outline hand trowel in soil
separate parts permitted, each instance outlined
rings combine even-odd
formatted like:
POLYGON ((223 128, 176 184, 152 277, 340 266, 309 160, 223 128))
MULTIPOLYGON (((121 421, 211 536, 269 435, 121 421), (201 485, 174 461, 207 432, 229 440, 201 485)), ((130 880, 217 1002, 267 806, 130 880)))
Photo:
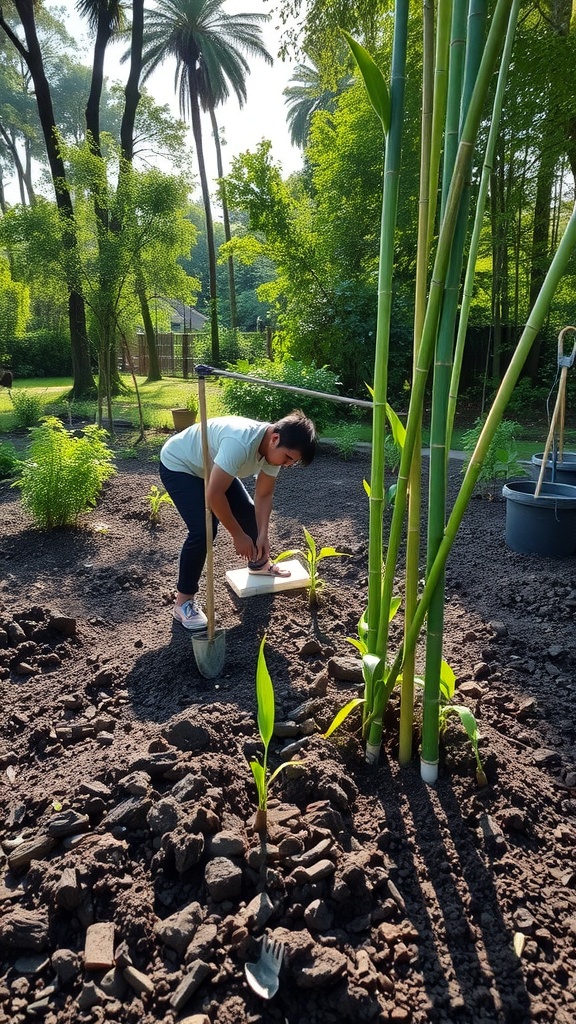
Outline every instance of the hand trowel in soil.
POLYGON ((207 497, 211 463, 208 445, 205 380, 203 376, 199 375, 198 382, 204 476, 206 544, 207 548, 206 567, 206 603, 207 629, 192 636, 193 649, 198 669, 202 676, 209 679, 217 677, 223 669, 225 658, 225 631, 215 629, 214 578, 212 511, 209 506, 207 497))

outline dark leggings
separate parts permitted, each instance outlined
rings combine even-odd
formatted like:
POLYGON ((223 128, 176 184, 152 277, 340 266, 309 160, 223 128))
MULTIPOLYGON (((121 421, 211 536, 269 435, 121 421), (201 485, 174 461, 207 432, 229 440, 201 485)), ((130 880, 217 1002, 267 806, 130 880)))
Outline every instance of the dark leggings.
MULTIPOLYGON (((187 473, 171 471, 160 462, 160 477, 163 484, 188 528, 188 535, 181 550, 177 588, 181 594, 196 594, 206 557, 206 545, 204 479, 187 473)), ((234 479, 226 492, 226 497, 233 515, 243 530, 255 543, 258 535, 254 504, 244 485, 238 479, 234 479)), ((213 537, 216 537, 219 521, 213 513, 212 518, 213 537)))

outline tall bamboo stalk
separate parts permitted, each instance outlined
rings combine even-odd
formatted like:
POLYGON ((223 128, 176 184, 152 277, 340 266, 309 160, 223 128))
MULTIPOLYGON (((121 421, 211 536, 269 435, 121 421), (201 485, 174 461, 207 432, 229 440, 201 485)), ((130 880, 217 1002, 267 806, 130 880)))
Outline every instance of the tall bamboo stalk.
MULTIPOLYGON (((382 527, 384 504, 384 440, 386 427, 387 369, 392 299, 392 285, 394 265, 394 241, 399 183, 402 131, 403 132, 409 0, 397 0, 395 14, 390 89, 390 125, 386 146, 384 174, 380 253, 377 335, 374 374, 373 438, 382 440, 381 444, 375 441, 372 447, 370 516, 368 619, 368 653, 375 654, 379 622, 381 615, 382 557, 382 527), (375 484, 377 488, 377 500, 373 501, 375 484)), ((367 713, 379 714, 384 666, 379 666, 376 673, 367 673, 367 681, 371 690, 367 713)), ((368 741, 366 749, 366 757, 369 762, 373 755, 368 741)), ((379 744, 375 756, 379 755, 379 744)))
POLYGON ((400 671, 405 653, 414 648, 430 605, 430 601, 441 575, 482 469, 483 462, 535 339, 548 314, 550 304, 566 270, 571 256, 576 250, 576 204, 545 278, 502 382, 492 405, 470 461, 456 500, 446 526, 443 539, 431 568, 406 639, 404 649, 399 652, 390 671, 390 686, 394 685, 400 671))
MULTIPOLYGON (((448 450, 446 446, 446 428, 455 328, 459 294, 462 262, 468 221, 470 188, 467 182, 462 194, 456 229, 452 244, 443 300, 435 355, 432 402, 427 549, 427 570, 433 562, 444 532, 446 509, 448 450)), ((428 612, 422 739, 421 772, 426 781, 433 783, 437 778, 441 665, 443 649, 445 582, 443 576, 438 583, 428 612)), ((470 0, 465 58, 462 62, 463 81, 460 70, 461 56, 459 50, 455 75, 450 74, 448 115, 458 108, 459 132, 466 116, 481 58, 487 0, 470 0), (457 92, 456 96, 449 95, 452 88, 457 92)), ((459 20, 456 27, 460 30, 459 20)))
MULTIPOLYGON (((406 506, 406 499, 410 468, 423 404, 425 387, 436 338, 444 287, 461 198, 470 170, 473 149, 491 77, 499 55, 512 0, 497 0, 479 72, 462 133, 439 236, 421 342, 415 371, 403 450, 401 460, 385 568, 376 653, 381 666, 385 666, 388 643, 389 610, 406 506)), ((371 760, 381 745, 383 710, 394 683, 388 675, 379 687, 379 703, 372 713, 368 742, 371 760)))
MULTIPOLYGON (((430 202, 430 173, 434 86, 434 11, 433 0, 423 0, 423 54, 420 181, 415 296, 413 360, 415 364, 421 339, 425 312, 429 253, 428 219, 430 202)), ((417 604, 419 576, 421 501, 421 424, 415 444, 414 455, 410 471, 405 580, 404 629, 408 629, 417 604)), ((409 764, 412 755, 415 656, 413 650, 404 661, 402 680, 399 737, 399 760, 401 765, 409 764)))
POLYGON ((502 109, 520 4, 520 0, 514 0, 510 16, 498 78, 488 139, 485 154, 477 199, 474 224, 469 249, 452 372, 446 434, 448 448, 452 435, 465 342, 472 296, 476 265, 490 176, 492 171, 501 118, 502 109))

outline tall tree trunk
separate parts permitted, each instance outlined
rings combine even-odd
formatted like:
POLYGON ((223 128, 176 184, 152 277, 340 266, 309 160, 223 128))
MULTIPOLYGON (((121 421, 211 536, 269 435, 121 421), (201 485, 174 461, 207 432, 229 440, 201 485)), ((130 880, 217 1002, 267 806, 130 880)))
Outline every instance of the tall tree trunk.
POLYGON ((42 55, 36 29, 33 0, 13 0, 24 30, 27 46, 27 50, 4 19, 0 8, 0 25, 24 60, 30 72, 34 85, 39 116, 43 133, 54 188, 57 207, 61 216, 63 243, 67 253, 67 282, 69 294, 68 309, 72 352, 73 380, 72 397, 79 399, 95 393, 87 334, 84 301, 77 284, 77 239, 73 206, 67 183, 65 166, 58 148, 56 127, 49 85, 45 74, 42 55))
MULTIPOLYGON (((218 126, 213 105, 211 103, 209 110, 215 144, 218 176, 220 180, 219 190, 222 207, 224 230, 226 243, 231 241, 231 234, 229 214, 223 168, 221 149, 218 126)), ((234 331, 237 327, 237 315, 234 262, 231 252, 227 258, 228 270, 230 313, 231 326, 234 331)))
POLYGON ((196 66, 191 62, 188 70, 190 103, 193 134, 195 142, 201 186, 205 217, 209 270, 211 341, 211 357, 213 365, 218 366, 220 361, 218 321, 215 242, 209 191, 203 149, 199 100, 198 76, 196 66))
MULTIPOLYGON (((121 126, 120 136, 122 156, 124 163, 121 173, 128 172, 133 162, 134 128, 137 107, 141 96, 139 88, 142 65, 142 54, 144 19, 144 0, 133 0, 131 60, 129 74, 125 90, 125 103, 121 126)), ((139 267, 136 273, 136 289, 141 311, 148 354, 148 371, 147 382, 162 380, 156 339, 143 275, 139 267)))
POLYGON ((136 281, 136 286, 143 322, 148 354, 148 367, 147 382, 154 382, 162 379, 156 336, 152 321, 148 299, 146 292, 144 280, 141 272, 137 272, 136 281))
MULTIPOLYGON (((529 309, 533 307, 542 286, 549 263, 550 218, 555 166, 559 153, 545 131, 538 173, 533 225, 530 282, 529 309)), ((536 338, 526 361, 526 373, 535 383, 537 379, 542 343, 541 331, 536 338)))

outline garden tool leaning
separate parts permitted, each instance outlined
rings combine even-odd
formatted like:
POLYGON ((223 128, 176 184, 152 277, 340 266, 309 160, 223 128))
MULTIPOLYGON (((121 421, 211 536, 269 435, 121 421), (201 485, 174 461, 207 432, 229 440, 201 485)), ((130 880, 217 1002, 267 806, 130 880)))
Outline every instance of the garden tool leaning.
POLYGON ((222 671, 225 659, 225 633, 223 629, 215 630, 214 572, 212 512, 208 503, 208 487, 211 469, 211 462, 208 444, 205 379, 202 374, 198 373, 199 402, 204 475, 206 545, 207 549, 206 566, 206 603, 207 629, 192 636, 192 643, 197 666, 200 673, 207 679, 216 678, 222 671))
POLYGON ((569 370, 574 364, 576 356, 576 341, 574 343, 571 355, 565 357, 563 348, 564 336, 567 332, 576 332, 576 327, 569 325, 562 329, 558 338, 558 367, 560 374, 557 397, 551 420, 540 471, 534 494, 535 498, 539 496, 544 478, 550 453, 557 429, 559 437, 558 446, 558 458, 562 462, 564 438, 566 393, 567 375, 569 370))

